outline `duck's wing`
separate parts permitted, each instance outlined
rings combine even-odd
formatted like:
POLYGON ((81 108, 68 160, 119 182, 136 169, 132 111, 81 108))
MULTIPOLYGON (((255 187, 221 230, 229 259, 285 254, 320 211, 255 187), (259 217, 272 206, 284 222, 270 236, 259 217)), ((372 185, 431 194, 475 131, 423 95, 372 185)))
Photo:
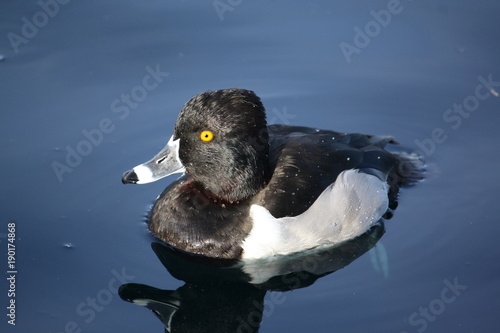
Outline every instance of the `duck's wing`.
POLYGON ((387 144, 394 142, 392 137, 375 136, 359 134, 349 134, 304 127, 280 125, 270 125, 269 129, 270 135, 270 161, 273 175, 266 189, 256 196, 254 203, 265 207, 274 217, 295 216, 305 212, 328 186, 334 182, 342 171, 353 169, 360 169, 381 178, 387 177, 396 162, 394 156, 382 148, 387 144))
POLYGON ((270 145, 273 146, 279 145, 286 141, 291 137, 309 136, 313 136, 317 137, 319 141, 323 140, 326 138, 331 138, 337 142, 350 145, 356 148, 361 148, 369 146, 375 146, 383 148, 388 144, 398 144, 392 136, 372 135, 356 133, 346 133, 300 126, 278 125, 271 125, 267 127, 270 134, 270 145))

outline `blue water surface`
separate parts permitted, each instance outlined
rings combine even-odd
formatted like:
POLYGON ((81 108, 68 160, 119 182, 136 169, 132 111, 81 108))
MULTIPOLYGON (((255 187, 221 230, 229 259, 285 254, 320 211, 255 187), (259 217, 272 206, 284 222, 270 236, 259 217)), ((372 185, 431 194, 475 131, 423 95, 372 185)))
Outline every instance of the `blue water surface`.
MULTIPOLYGON (((0 2, 0 94, 1 200, 0 253, 8 255, 9 223, 15 223, 15 258, 1 256, 0 266, 5 277, 15 276, 14 295, 9 296, 10 280, 0 279, 0 332, 163 332, 164 324, 147 309, 125 301, 118 294, 118 286, 135 282, 161 289, 197 292, 194 304, 212 308, 210 316, 194 311, 186 320, 203 333, 212 319, 247 323, 238 329, 246 333, 260 326, 260 332, 500 332, 499 206, 500 80, 499 54, 500 3, 494 0, 418 1, 403 0, 349 1, 131 1, 7 0, 0 2), (149 206, 173 177, 149 185, 123 186, 120 180, 122 172, 152 157, 167 142, 184 101, 203 90, 234 87, 255 90, 267 108, 269 122, 308 126, 348 132, 393 135, 405 150, 419 152, 427 162, 427 180, 403 191, 393 218, 385 222, 385 233, 375 247, 344 268, 316 280, 312 285, 290 291, 268 291, 256 296, 264 301, 261 318, 238 317, 225 310, 232 305, 213 301, 218 292, 190 289, 166 270, 151 247, 153 240, 144 223, 149 206), (15 300, 14 322, 7 307, 15 300)), ((241 302, 249 296, 242 291, 241 302)))

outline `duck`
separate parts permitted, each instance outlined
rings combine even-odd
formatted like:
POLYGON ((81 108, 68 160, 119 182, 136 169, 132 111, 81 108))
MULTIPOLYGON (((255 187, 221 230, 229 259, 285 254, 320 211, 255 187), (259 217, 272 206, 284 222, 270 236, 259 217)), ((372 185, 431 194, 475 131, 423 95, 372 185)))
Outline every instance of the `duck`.
POLYGON ((415 183, 422 179, 421 158, 413 153, 392 153, 385 149, 388 144, 397 144, 393 137, 340 132, 293 125, 267 124, 265 109, 261 100, 253 91, 239 88, 204 91, 190 99, 182 107, 172 134, 165 147, 150 160, 125 172, 122 177, 123 184, 146 184, 176 173, 183 174, 166 187, 153 204, 147 219, 148 228, 154 236, 178 250, 205 257, 225 259, 254 260, 298 253, 312 249, 336 246, 364 234, 395 208, 400 185, 415 183))

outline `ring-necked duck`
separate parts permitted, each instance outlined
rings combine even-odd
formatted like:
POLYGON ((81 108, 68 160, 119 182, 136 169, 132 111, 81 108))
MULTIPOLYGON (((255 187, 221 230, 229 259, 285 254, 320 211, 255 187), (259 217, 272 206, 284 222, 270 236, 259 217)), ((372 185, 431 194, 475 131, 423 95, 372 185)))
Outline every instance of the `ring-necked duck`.
POLYGON ((175 173, 186 173, 166 188, 156 201, 150 213, 147 225, 154 235, 173 246, 186 251, 211 257, 253 259, 292 253, 320 246, 334 245, 359 236, 380 220, 395 200, 400 184, 413 182, 422 178, 419 172, 420 160, 413 154, 391 154, 383 148, 389 143, 395 143, 392 137, 341 133, 304 127, 277 125, 267 126, 264 106, 254 92, 242 89, 227 89, 202 93, 190 99, 183 107, 177 120, 173 134, 168 143, 153 159, 124 173, 122 183, 148 183, 175 173))

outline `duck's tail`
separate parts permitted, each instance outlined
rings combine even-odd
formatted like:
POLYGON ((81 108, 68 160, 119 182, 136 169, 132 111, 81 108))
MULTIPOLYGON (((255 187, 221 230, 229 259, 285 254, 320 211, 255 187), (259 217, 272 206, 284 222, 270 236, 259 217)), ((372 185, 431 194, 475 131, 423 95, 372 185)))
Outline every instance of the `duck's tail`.
POLYGON ((394 154, 398 161, 396 167, 394 171, 395 181, 400 185, 411 185, 423 180, 425 178, 426 166, 425 162, 421 156, 415 153, 396 153, 394 154))
POLYGON ((392 215, 392 210, 396 209, 398 205, 398 197, 400 186, 410 186, 419 182, 425 178, 426 168, 425 162, 421 156, 414 153, 398 152, 393 154, 397 160, 396 164, 389 175, 387 180, 389 187, 389 191, 388 195, 389 199, 389 210, 384 217, 389 219, 392 215))

